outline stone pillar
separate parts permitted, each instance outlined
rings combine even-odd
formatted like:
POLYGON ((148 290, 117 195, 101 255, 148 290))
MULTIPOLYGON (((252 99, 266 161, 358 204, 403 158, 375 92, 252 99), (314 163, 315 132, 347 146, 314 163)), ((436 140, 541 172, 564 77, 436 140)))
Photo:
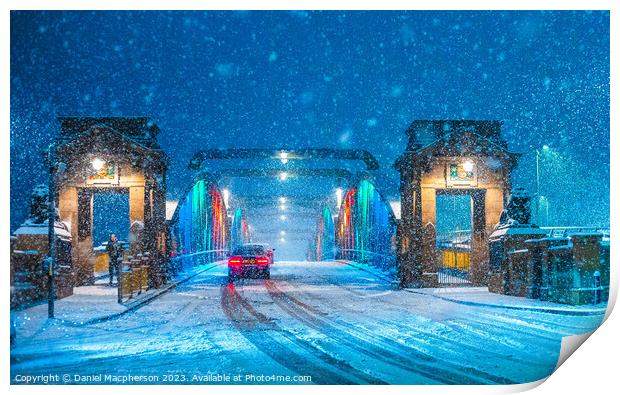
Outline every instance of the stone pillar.
POLYGON ((145 186, 131 186, 129 189, 129 208, 130 230, 129 250, 132 255, 136 255, 143 252, 144 248, 144 231, 145 225, 144 221, 145 207, 145 186))
POLYGON ((436 233, 435 224, 428 222, 423 229, 422 242, 421 267, 420 286, 425 287, 438 287, 438 252, 436 248, 436 233))
POLYGON ((476 190, 471 193, 472 205, 472 223, 470 269, 470 281, 475 285, 480 286, 488 284, 488 241, 486 229, 486 190, 476 190))
POLYGON ((406 287, 419 281, 421 274, 421 268, 415 264, 419 261, 419 252, 414 248, 420 245, 421 231, 419 224, 421 220, 420 214, 421 204, 420 186, 418 177, 413 174, 413 168, 408 168, 401 173, 400 183, 401 205, 401 220, 397 227, 397 233, 398 247, 397 251, 398 259, 398 274, 401 287, 406 287))
POLYGON ((95 259, 92 247, 93 199, 92 192, 86 188, 77 189, 77 221, 71 225, 76 227, 77 240, 74 244, 74 250, 73 255, 75 258, 74 266, 76 286, 85 285, 89 285, 94 283, 94 267, 95 259))
POLYGON ((505 225, 497 228, 489 237, 490 260, 489 281, 489 291, 499 293, 521 296, 526 296, 527 292, 528 264, 528 254, 526 241, 533 239, 538 239, 545 236, 545 232, 533 225, 505 225))

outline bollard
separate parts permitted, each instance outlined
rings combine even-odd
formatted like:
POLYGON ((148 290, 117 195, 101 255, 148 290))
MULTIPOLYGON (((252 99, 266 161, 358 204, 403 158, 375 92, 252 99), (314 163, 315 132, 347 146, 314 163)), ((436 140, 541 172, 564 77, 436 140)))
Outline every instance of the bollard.
POLYGON ((122 305, 123 297, 122 279, 123 273, 122 275, 123 269, 123 265, 121 261, 117 275, 117 302, 122 305))
POLYGON ((594 278, 593 285, 593 294, 594 292, 593 299, 593 304, 597 304, 601 303, 601 282, 600 273, 598 270, 593 273, 594 278))

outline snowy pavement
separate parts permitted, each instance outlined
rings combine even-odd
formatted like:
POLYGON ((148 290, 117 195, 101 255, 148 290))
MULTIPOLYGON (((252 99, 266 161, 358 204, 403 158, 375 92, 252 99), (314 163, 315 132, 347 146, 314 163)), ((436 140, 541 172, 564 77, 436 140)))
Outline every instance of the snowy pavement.
POLYGON ((303 383, 326 384, 481 384, 530 382, 548 376, 556 365, 562 337, 592 331, 602 322, 603 315, 575 316, 531 311, 464 305, 425 294, 400 291, 373 275, 340 262, 276 262, 272 269, 272 280, 247 279, 231 285, 226 282, 226 266, 218 266, 197 276, 142 308, 109 321, 83 325, 69 325, 59 321, 51 322, 36 331, 18 330, 17 347, 11 352, 11 379, 14 384, 36 375, 59 374, 61 383, 112 383, 120 374, 127 383, 137 382, 136 375, 143 375, 143 381, 162 384, 240 383, 244 384, 303 383))

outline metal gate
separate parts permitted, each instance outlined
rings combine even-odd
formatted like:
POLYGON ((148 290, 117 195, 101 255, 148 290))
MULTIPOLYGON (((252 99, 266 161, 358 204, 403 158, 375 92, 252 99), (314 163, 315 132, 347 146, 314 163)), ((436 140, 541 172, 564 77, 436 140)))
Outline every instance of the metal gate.
POLYGON ((438 281, 440 286, 464 286, 471 285, 470 276, 471 236, 471 230, 458 231, 439 236, 437 240, 438 264, 438 281))
POLYGON ((460 250, 439 250, 440 258, 438 273, 438 281, 441 286, 471 285, 470 278, 470 251, 460 250))

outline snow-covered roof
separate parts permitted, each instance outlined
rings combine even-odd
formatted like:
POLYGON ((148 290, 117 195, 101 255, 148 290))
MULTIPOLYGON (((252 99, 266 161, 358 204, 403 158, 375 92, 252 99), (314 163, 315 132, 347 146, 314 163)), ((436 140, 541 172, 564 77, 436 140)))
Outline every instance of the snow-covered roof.
POLYGON ((530 225, 522 225, 518 226, 511 226, 501 227, 497 229, 492 233, 490 237, 493 238, 505 235, 546 235, 546 232, 537 227, 530 225))
POLYGON ((131 229, 144 229, 144 223, 143 221, 135 220, 131 223, 130 228, 131 229))
POLYGON ((131 141, 146 149, 160 149, 156 139, 160 129, 147 117, 57 117, 61 125, 61 134, 58 139, 62 143, 68 142, 80 137, 94 129, 103 129, 111 131, 118 134, 123 138, 131 141))
MULTIPOLYGON (((16 236, 21 235, 48 235, 48 221, 38 224, 34 223, 29 220, 26 221, 12 234, 16 236)), ((67 240, 71 240, 72 236, 71 235, 69 226, 64 222, 56 222, 54 227, 56 236, 60 237, 67 240)))

